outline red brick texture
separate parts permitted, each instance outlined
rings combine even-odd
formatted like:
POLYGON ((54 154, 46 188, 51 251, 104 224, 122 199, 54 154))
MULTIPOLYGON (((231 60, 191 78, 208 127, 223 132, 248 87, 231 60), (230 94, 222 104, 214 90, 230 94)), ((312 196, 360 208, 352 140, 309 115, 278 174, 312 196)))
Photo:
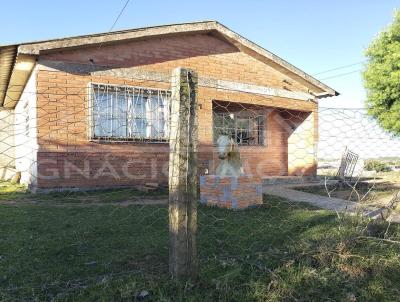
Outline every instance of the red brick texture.
MULTIPOLYGON (((241 52, 229 43, 208 35, 192 35, 169 38, 155 39, 98 47, 90 47, 40 55, 36 78, 37 82, 38 166, 38 188, 81 187, 87 188, 96 187, 128 186, 150 182, 163 184, 167 183, 168 167, 168 143, 104 143, 90 140, 90 100, 88 87, 93 83, 128 85, 151 88, 170 89, 170 83, 78 73, 71 73, 46 67, 46 61, 59 61, 71 63, 92 64, 89 60, 106 70, 123 68, 170 73, 177 67, 186 67, 196 70, 200 77, 206 77, 293 90, 307 92, 307 88, 282 73, 246 54, 241 52)), ((207 169, 212 173, 218 162, 212 142, 212 100, 240 103, 255 104, 265 109, 265 121, 266 129, 264 146, 240 146, 241 157, 244 163, 245 172, 260 176, 285 175, 289 174, 288 151, 288 140, 293 130, 311 113, 314 117, 314 126, 311 132, 307 135, 310 139, 309 144, 314 144, 317 138, 317 104, 313 102, 239 92, 226 91, 203 87, 199 87, 198 95, 200 107, 199 112, 199 148, 200 175, 207 169)), ((308 163, 299 167, 303 174, 310 175, 315 174, 315 163, 308 163)))
POLYGON ((254 206, 260 205, 263 203, 262 196, 262 185, 261 178, 256 176, 247 175, 236 177, 223 177, 212 175, 204 175, 200 177, 200 203, 208 205, 236 209, 243 209, 254 206))

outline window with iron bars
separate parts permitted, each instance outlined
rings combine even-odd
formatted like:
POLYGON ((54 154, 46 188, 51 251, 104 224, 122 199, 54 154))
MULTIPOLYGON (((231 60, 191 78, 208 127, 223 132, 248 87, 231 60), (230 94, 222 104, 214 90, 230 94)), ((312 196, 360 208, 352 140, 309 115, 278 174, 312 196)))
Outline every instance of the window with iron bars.
POLYGON ((222 135, 226 135, 233 138, 239 145, 264 145, 264 116, 262 115, 247 114, 244 112, 233 113, 229 113, 213 112, 213 133, 214 143, 216 143, 219 136, 222 135))
POLYGON ((92 114, 91 118, 92 124, 92 138, 96 139, 130 141, 147 141, 162 142, 168 140, 168 123, 170 107, 170 92, 166 90, 144 88, 129 86, 123 86, 100 84, 91 84, 92 114))

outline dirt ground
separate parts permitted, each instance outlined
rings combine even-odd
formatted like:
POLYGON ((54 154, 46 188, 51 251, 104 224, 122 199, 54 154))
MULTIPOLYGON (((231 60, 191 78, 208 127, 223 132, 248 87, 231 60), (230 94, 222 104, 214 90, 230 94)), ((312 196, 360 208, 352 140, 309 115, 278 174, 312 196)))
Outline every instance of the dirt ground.
MULTIPOLYGON (((296 187, 296 189, 305 192, 347 200, 355 202, 359 202, 371 206, 378 206, 376 207, 388 206, 394 199, 400 190, 400 171, 393 171, 391 172, 385 172, 373 173, 367 177, 363 177, 343 184, 334 184, 303 187, 296 187)), ((395 205, 395 210, 400 213, 400 200, 398 200, 395 205)))

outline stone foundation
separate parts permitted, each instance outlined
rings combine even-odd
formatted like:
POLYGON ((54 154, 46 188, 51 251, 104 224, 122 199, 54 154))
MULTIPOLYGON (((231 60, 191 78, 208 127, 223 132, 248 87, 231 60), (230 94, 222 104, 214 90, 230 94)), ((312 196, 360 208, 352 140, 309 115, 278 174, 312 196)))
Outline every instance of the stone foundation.
POLYGON ((203 204, 227 208, 242 209, 263 204, 262 195, 262 187, 261 178, 250 175, 246 175, 237 177, 223 177, 215 175, 205 175, 200 177, 200 202, 203 204))

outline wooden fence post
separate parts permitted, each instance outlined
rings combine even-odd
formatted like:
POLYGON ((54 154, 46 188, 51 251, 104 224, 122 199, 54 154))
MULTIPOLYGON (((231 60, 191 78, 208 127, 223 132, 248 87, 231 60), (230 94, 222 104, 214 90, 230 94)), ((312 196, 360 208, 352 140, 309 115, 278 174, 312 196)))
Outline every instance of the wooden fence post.
POLYGON ((173 278, 188 278, 195 279, 197 276, 197 255, 196 246, 198 187, 197 186, 197 151, 198 145, 197 86, 198 78, 195 71, 183 68, 176 68, 172 74, 172 85, 170 123, 170 146, 169 169, 169 231, 170 235, 169 258, 169 264, 170 272, 173 278))

